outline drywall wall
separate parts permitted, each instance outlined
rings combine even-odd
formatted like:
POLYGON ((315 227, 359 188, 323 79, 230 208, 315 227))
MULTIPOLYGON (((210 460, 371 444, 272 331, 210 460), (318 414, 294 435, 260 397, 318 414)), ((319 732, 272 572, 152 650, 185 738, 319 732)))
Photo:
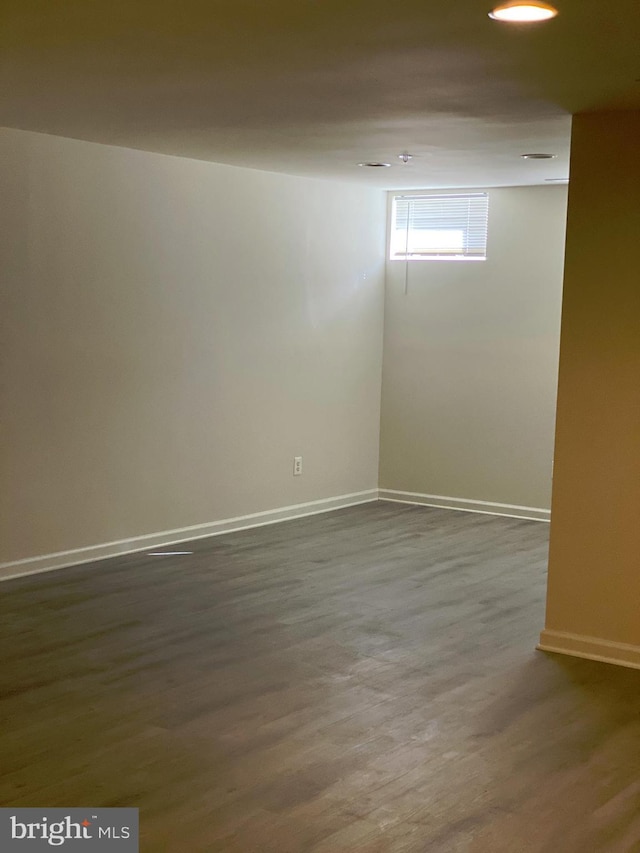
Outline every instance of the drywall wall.
POLYGON ((414 261, 409 263, 407 291, 405 295, 405 262, 387 262, 380 476, 380 487, 385 489, 546 509, 550 504, 550 495, 566 205, 566 186, 490 189, 487 261, 414 261))
POLYGON ((638 155, 640 112, 579 114, 573 123, 571 167, 558 398, 558 408, 546 626, 541 639, 542 647, 587 656, 596 656, 640 666, 640 522, 640 276, 637 244, 640 236, 640 162, 638 155))
POLYGON ((3 226, 0 236, 3 272, 3 392, 2 561, 13 561, 370 489, 377 486, 384 263, 384 193, 347 185, 301 179, 10 130, 2 130, 3 226), (303 476, 292 477, 293 456, 303 455, 303 476))

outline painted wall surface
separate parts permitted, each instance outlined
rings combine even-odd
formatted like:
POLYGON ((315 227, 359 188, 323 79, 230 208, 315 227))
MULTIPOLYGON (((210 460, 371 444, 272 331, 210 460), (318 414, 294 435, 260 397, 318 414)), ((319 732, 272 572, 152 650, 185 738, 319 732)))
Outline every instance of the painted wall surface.
MULTIPOLYGON (((640 161, 638 157, 640 111, 576 115, 573 126, 569 204, 560 361, 556 447, 546 629, 640 647, 640 266, 637 258, 640 244, 640 161)), ((633 657, 640 663, 640 648, 633 657)))
POLYGON ((9 130, 2 131, 3 221, 1 230, 3 346, 2 561, 9 561, 146 534, 377 487, 384 260, 384 194, 354 186, 314 181, 9 130), (293 455, 304 456, 303 476, 292 478, 293 455))
POLYGON ((408 290, 405 295, 405 262, 387 262, 380 476, 380 488, 548 509, 550 501, 566 204, 566 186, 490 189, 487 261, 415 261, 409 263, 408 290))

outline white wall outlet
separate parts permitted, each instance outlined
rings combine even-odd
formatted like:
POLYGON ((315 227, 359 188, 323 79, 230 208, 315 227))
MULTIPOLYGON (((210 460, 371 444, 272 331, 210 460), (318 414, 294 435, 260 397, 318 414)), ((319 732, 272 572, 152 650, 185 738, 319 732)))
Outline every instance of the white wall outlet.
POLYGON ((302 456, 294 456, 293 473, 294 476, 300 476, 302 473, 302 456))

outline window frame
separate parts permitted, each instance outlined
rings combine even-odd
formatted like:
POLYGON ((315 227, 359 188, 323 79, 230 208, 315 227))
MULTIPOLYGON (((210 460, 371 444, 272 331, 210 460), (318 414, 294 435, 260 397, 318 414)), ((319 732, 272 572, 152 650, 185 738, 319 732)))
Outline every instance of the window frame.
MULTIPOLYGON (((407 263, 411 261, 453 261, 470 262, 486 261, 488 256, 489 193, 485 190, 447 191, 427 190, 418 191, 390 191, 388 240, 387 244, 387 260, 392 261, 399 261, 407 263), (397 220, 396 212, 398 200, 408 200, 407 236, 411 221, 410 204, 413 199, 422 200, 434 199, 439 202, 446 199, 465 200, 478 199, 481 203, 478 207, 482 219, 481 224, 475 226, 476 232, 480 231, 482 237, 481 252, 455 251, 422 251, 406 253, 393 248, 398 245, 394 239, 399 230, 395 227, 397 220)), ((468 211, 467 224, 462 226, 465 231, 463 242, 468 244, 469 215, 468 211)), ((459 228, 445 227, 452 222, 444 223, 441 231, 461 230, 459 228)), ((477 232, 473 238, 477 242, 479 236, 477 232)), ((480 215, 475 211, 474 216, 480 215)), ((426 213, 427 217, 433 214, 426 213)))

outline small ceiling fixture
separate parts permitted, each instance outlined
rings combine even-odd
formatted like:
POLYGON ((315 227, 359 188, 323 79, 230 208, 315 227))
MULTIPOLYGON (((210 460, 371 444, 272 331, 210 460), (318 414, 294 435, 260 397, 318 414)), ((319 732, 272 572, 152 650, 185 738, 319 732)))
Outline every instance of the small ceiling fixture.
POLYGON ((364 167, 383 168, 390 167, 391 163, 379 162, 362 162, 357 164, 359 165, 357 166, 364 167))
POLYGON ((495 20, 517 23, 526 23, 543 21, 554 17, 559 13, 556 8, 542 0, 510 0, 497 6, 489 13, 489 17, 495 20))
POLYGON ((398 158, 405 164, 407 164, 413 157, 414 156, 405 151, 401 154, 398 155, 398 158))
POLYGON ((520 155, 521 158, 529 160, 544 160, 553 159, 558 156, 554 154, 540 153, 526 153, 520 155))

